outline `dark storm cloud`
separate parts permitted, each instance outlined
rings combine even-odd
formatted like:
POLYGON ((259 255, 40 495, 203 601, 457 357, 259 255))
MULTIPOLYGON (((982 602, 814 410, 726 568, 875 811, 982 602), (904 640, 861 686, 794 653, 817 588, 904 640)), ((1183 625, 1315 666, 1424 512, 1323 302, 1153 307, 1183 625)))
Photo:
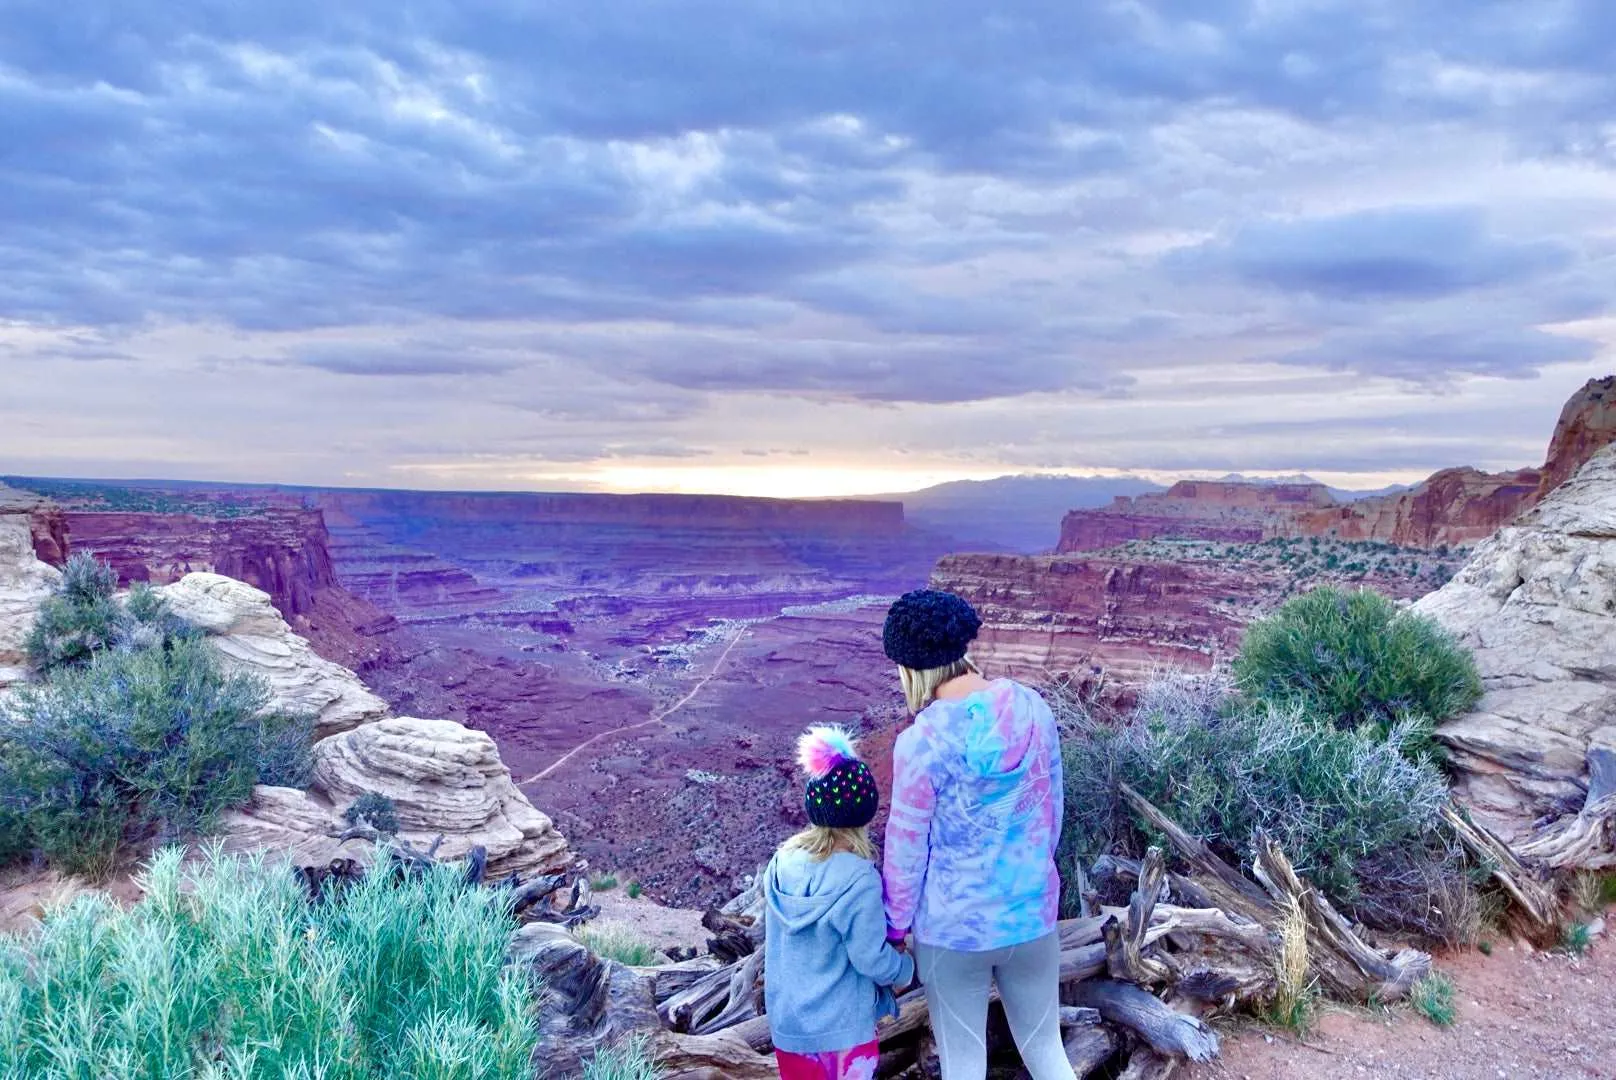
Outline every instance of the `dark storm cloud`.
MULTIPOLYGON (((177 321, 270 333, 446 320, 566 325, 569 334, 542 334, 556 356, 630 380, 575 396, 522 388, 514 402, 541 415, 687 419, 706 393, 768 391, 880 402, 953 402, 1066 390, 1114 393, 1130 386, 1129 345, 1214 338, 1220 304, 1198 312, 1174 290, 1226 280, 1270 321, 1311 330, 1288 362, 1420 378, 1453 371, 1521 374, 1587 349, 1534 328, 1559 310, 1604 311, 1611 275, 1569 237, 1576 222, 1514 232, 1479 207, 1425 208, 1433 192, 1392 186, 1355 213, 1321 212, 1283 187, 1317 182, 1259 134, 1217 145, 1205 114, 1220 111, 1333 136, 1362 129, 1370 158, 1425 130, 1498 137, 1507 151, 1611 164, 1616 8, 1600 0, 1547 5, 1449 0, 1164 0, 1052 6, 1039 0, 792 4, 599 0, 582 8, 505 0, 264 4, 18 0, 0 37, 0 321, 113 328, 177 321), (1452 303, 1421 315, 1396 307, 1513 291, 1536 298, 1499 304, 1477 328, 1452 303), (1175 257, 1131 239, 1158 231, 1215 238, 1175 257), (1282 219, 1255 217, 1252 204, 1302 206, 1282 219)), ((288 350, 280 362, 371 379, 520 372, 522 331, 503 350, 335 345, 288 350)))

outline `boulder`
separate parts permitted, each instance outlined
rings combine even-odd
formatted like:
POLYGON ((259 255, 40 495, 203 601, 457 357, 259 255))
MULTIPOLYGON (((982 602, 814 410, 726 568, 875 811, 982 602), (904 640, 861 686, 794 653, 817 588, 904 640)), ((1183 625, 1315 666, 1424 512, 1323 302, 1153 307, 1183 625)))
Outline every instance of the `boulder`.
POLYGON ((28 675, 26 641, 41 603, 50 596, 60 581, 60 571, 37 558, 34 537, 34 520, 41 500, 0 485, 0 689, 21 681, 28 675))
POLYGON ((178 615, 205 632, 230 667, 258 676, 268 684, 278 707, 315 716, 317 738, 323 738, 384 717, 389 712, 385 701, 369 691, 352 672, 317 655, 305 639, 295 634, 265 592, 237 580, 213 573, 192 573, 171 584, 156 589, 178 615))
POLYGON ((1438 737, 1449 747, 1458 773, 1455 794, 1479 819, 1515 846, 1530 841, 1545 818, 1570 816, 1581 809, 1587 793, 1589 751, 1616 749, 1616 447, 1605 447, 1532 510, 1479 546, 1471 560, 1450 583, 1413 605, 1416 612, 1435 618, 1474 651, 1486 691, 1476 710, 1441 726, 1438 737))
POLYGON ((547 816, 535 808, 515 786, 490 737, 451 721, 400 717, 375 722, 319 741, 313 750, 314 779, 309 793, 259 786, 250 805, 225 817, 224 828, 229 849, 285 851, 302 864, 320 864, 340 855, 365 859, 371 845, 356 840, 339 846, 330 834, 342 831, 341 812, 363 794, 374 793, 390 798, 397 808, 401 837, 424 847, 443 834, 439 858, 456 859, 477 845, 487 849, 491 877, 516 872, 524 876, 567 869, 576 861, 565 840, 547 816))

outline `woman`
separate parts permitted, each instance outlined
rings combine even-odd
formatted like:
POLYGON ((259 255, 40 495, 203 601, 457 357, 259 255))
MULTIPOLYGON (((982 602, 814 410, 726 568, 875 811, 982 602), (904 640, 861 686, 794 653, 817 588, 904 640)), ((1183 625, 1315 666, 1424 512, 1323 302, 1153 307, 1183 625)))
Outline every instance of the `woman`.
POLYGON ((1051 711, 1036 692, 1012 680, 987 681, 965 654, 982 623, 966 600, 944 591, 918 590, 902 596, 889 610, 883 634, 884 652, 895 664, 915 723, 898 736, 894 752, 893 798, 886 833, 883 875, 889 939, 900 942, 912 931, 944 1080, 980 1080, 986 1075, 986 1020, 991 986, 996 984, 1015 1040, 1033 1080, 1075 1080, 1062 1046, 1059 1027, 1057 910, 1060 885, 1054 861, 1062 817, 1062 786, 1058 736, 1051 711))

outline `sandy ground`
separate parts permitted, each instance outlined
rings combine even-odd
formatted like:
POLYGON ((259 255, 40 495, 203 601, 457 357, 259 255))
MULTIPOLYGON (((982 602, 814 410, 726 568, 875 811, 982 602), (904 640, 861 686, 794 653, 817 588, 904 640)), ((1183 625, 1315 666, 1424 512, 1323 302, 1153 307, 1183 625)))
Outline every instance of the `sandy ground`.
POLYGON ((1616 945, 1606 933, 1584 957, 1533 950, 1521 944, 1498 943, 1490 957, 1473 950, 1438 957, 1438 968, 1454 978, 1458 1019, 1450 1029, 1438 1028, 1413 1011, 1326 1010, 1304 1041, 1247 1026, 1227 1031, 1220 1059, 1178 1074, 1188 1080, 1358 1080, 1368 1077, 1395 1077, 1407 1080, 1616 1080, 1616 945))
POLYGON ((593 901, 600 907, 600 915, 588 924, 589 928, 596 931, 619 929, 662 950, 680 947, 704 948, 709 933, 701 926, 702 911, 665 907, 645 897, 629 898, 627 889, 628 879, 619 873, 616 888, 593 892, 593 901))

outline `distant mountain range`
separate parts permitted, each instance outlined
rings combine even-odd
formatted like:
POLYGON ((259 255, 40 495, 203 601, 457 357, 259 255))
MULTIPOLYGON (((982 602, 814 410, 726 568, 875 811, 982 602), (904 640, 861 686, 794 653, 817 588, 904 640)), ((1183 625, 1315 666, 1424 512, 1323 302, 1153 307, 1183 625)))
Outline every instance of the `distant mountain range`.
MULTIPOLYGON (((1067 511, 1108 505, 1116 496, 1134 496, 1167 490, 1163 485, 1136 476, 1012 475, 981 481, 954 481, 910 492, 871 497, 903 502, 906 520, 919 527, 948 535, 964 549, 1034 553, 1053 550, 1059 538, 1062 519, 1067 511)), ((1276 477, 1250 477, 1232 472, 1216 480, 1258 484, 1319 483, 1305 474, 1276 477)), ((1327 488, 1335 499, 1346 502, 1405 489, 1400 485, 1373 491, 1327 488)))

